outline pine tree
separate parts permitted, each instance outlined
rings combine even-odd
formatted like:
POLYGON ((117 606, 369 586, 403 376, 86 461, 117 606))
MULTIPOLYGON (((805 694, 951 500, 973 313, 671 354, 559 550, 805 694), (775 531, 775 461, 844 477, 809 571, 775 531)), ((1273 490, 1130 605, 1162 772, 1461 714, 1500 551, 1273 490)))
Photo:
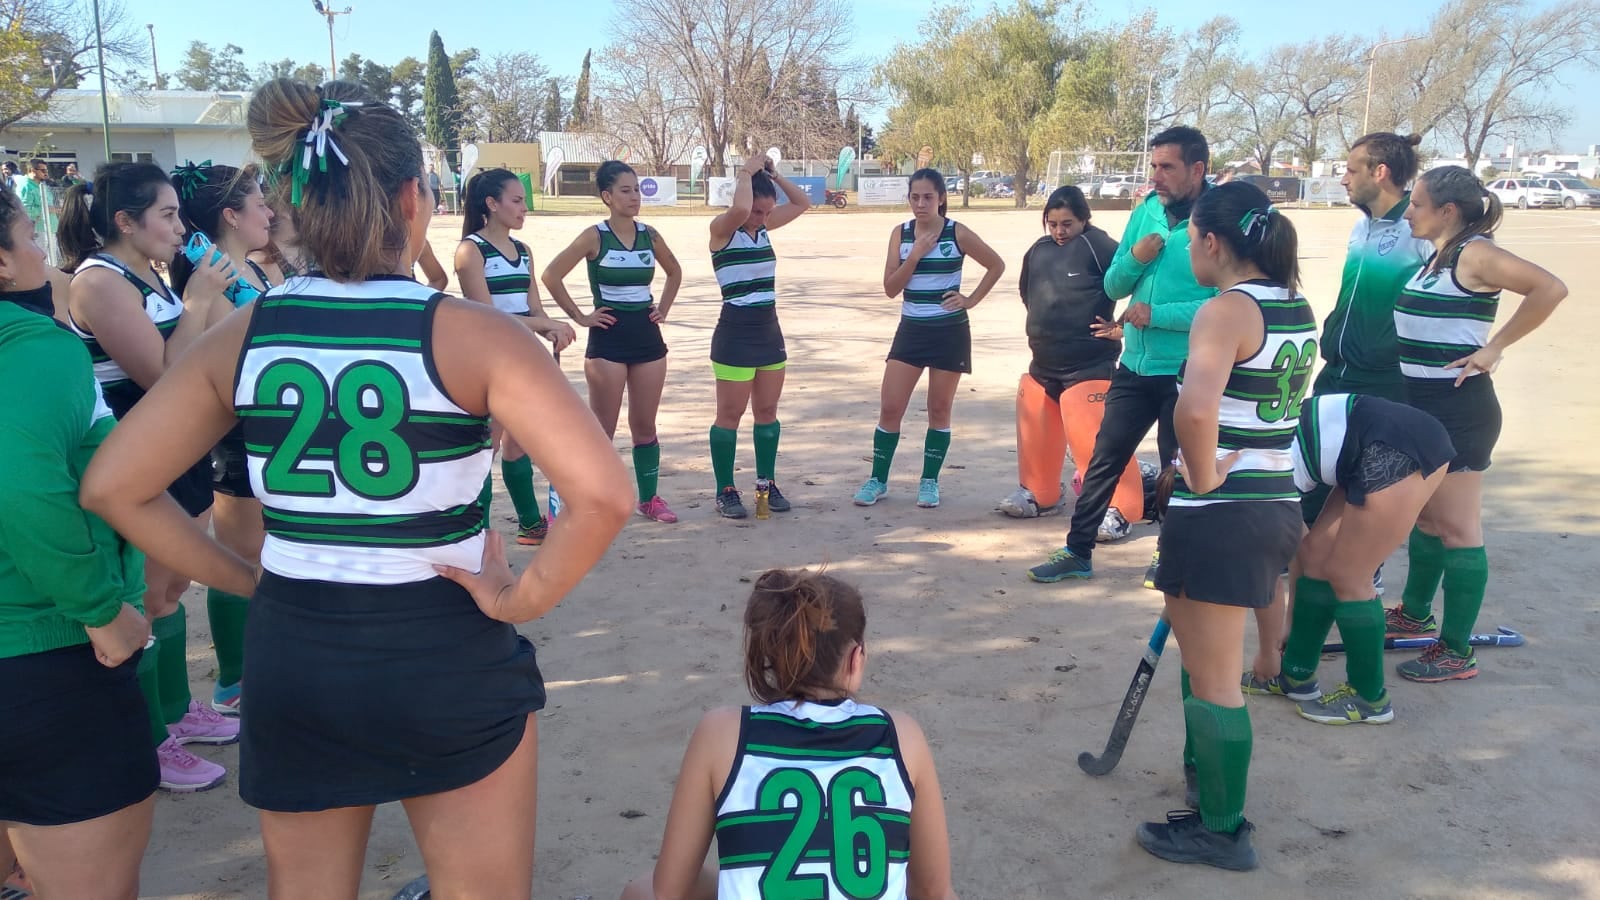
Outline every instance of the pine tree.
POLYGON ((543 131, 558 132, 564 131, 563 103, 559 78, 550 78, 548 82, 548 94, 544 111, 543 131))
POLYGON ((438 32, 434 31, 430 36, 426 78, 424 84, 424 133, 427 140, 436 147, 447 152, 454 168, 459 141, 460 109, 456 83, 451 68, 450 61, 438 32))
POLYGON ((586 52, 575 88, 570 120, 571 126, 575 131, 588 131, 592 123, 590 104, 591 51, 586 52))

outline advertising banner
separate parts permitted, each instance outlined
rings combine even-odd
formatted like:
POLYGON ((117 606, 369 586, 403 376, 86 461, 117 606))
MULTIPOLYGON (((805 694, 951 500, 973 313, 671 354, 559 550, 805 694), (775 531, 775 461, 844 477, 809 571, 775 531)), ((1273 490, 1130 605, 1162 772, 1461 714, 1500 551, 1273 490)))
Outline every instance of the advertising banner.
POLYGON ((1339 177, 1319 177, 1307 179, 1305 183, 1304 199, 1309 203, 1335 205, 1344 205, 1349 204, 1348 194, 1339 177))
MULTIPOLYGON (((825 203, 826 189, 826 177, 797 177, 788 179, 804 191, 814 206, 820 206, 825 203)), ((785 205, 788 201, 781 189, 778 193, 778 205, 785 205)))
POLYGON ((862 206, 881 206, 904 205, 907 201, 909 178, 901 176, 887 177, 860 177, 859 182, 858 204, 862 206))
POLYGON ((650 206, 677 206, 677 180, 673 177, 647 177, 639 178, 639 188, 643 205, 650 206))
POLYGON ((1242 180, 1250 182, 1262 190, 1274 204, 1293 202, 1299 200, 1301 196, 1301 182, 1299 178, 1256 175, 1247 176, 1242 180))

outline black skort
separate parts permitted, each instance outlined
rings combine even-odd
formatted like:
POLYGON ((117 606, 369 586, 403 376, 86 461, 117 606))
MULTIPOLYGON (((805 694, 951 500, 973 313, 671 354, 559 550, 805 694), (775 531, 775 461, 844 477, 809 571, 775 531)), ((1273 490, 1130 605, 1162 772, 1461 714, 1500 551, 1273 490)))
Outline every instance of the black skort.
POLYGON ((1366 496, 1393 485, 1414 473, 1429 475, 1452 460, 1456 452, 1444 426, 1430 414, 1411 406, 1378 397, 1357 395, 1349 417, 1344 447, 1341 451, 1339 469, 1335 474, 1338 485, 1344 489, 1346 502, 1356 506, 1364 505, 1366 496))
POLYGON ((254 498, 250 481, 242 425, 236 425, 211 452, 212 476, 212 489, 217 493, 237 498, 254 498))
POLYGON ((1158 543, 1159 563, 1154 585, 1163 593, 1215 604, 1256 609, 1270 606, 1275 583, 1293 558, 1304 530, 1297 502, 1282 501, 1213 502, 1202 506, 1171 506, 1165 514, 1158 543))
POLYGON ((659 324, 649 320, 649 310, 635 310, 629 311, 609 310, 615 321, 607 328, 591 327, 588 331, 586 358, 599 359, 630 365, 652 362, 667 356, 667 348, 659 324))
POLYGON ((770 304, 752 307, 743 307, 724 303, 711 340, 710 358, 713 363, 742 368, 758 368, 775 365, 787 361, 785 341, 779 322, 775 305, 770 304))
POLYGON ((971 360, 972 356, 970 321, 963 317, 956 320, 933 323, 924 323, 902 318, 896 330, 887 360, 897 361, 919 368, 935 369, 966 374, 972 372, 971 360))
POLYGON ((528 715, 544 707, 545 691, 533 645, 510 625, 484 616, 463 587, 441 578, 401 585, 364 585, 288 579, 267 572, 252 599, 245 635, 245 677, 251 686, 250 709, 241 720, 240 795, 248 805, 268 811, 305 812, 382 803, 457 789, 482 780, 503 765, 523 740, 528 715))
POLYGON ((1468 378, 1457 388, 1453 379, 1406 379, 1408 404, 1432 415, 1444 428, 1456 452, 1449 466, 1448 472, 1479 472, 1490 468, 1492 452, 1502 429, 1502 412, 1490 374, 1479 374, 1468 378))
POLYGON ((136 671, 141 653, 110 669, 98 663, 91 645, 85 644, 0 660, 0 722, 4 722, 4 738, 0 740, 0 820, 36 826, 66 825, 100 818, 145 800, 157 789, 159 770, 144 698, 139 689, 136 671))

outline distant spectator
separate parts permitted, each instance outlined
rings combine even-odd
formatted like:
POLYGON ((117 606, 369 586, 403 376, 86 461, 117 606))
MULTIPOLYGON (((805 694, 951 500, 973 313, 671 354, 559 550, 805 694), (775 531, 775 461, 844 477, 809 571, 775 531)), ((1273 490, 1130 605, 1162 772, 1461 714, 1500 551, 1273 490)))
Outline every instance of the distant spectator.
POLYGON ((51 204, 48 188, 48 171, 46 161, 36 158, 28 162, 29 175, 22 183, 18 191, 25 211, 34 223, 36 239, 46 230, 45 219, 46 207, 51 204))
POLYGON ((429 185, 436 202, 435 214, 444 212, 444 207, 441 195, 441 180, 433 165, 428 165, 427 176, 429 185))
POLYGON ((74 161, 66 165, 65 173, 62 183, 63 189, 69 188, 75 185, 86 183, 86 179, 81 176, 77 165, 74 161))
POLYGON ((20 193, 21 183, 24 180, 19 171, 16 163, 9 160, 0 165, 0 169, 3 169, 3 174, 6 186, 10 188, 13 192, 20 193))

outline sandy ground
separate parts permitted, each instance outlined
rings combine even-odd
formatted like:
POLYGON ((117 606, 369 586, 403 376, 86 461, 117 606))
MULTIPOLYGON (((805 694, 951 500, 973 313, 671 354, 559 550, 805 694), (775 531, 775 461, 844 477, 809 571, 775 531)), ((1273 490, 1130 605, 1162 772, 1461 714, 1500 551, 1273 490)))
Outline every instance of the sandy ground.
MULTIPOLYGON (((1298 897, 1600 897, 1600 856, 1592 840, 1600 781, 1594 726, 1600 698, 1593 642, 1600 638, 1600 602, 1587 592, 1600 570, 1600 527, 1586 461, 1600 424, 1600 400, 1584 374, 1586 347, 1600 346, 1600 319, 1590 287, 1600 275, 1600 214, 1510 211, 1502 240, 1565 278, 1574 293, 1549 325, 1511 350, 1497 379, 1506 421, 1484 510, 1493 581, 1478 630, 1505 623, 1530 636, 1524 649, 1483 649, 1476 681, 1425 687, 1392 678, 1397 721, 1382 728, 1332 729, 1302 721, 1283 700, 1252 700, 1256 746, 1247 814, 1258 826, 1261 870, 1244 875, 1159 863, 1134 845, 1133 826, 1182 805, 1177 649, 1172 644, 1121 767, 1095 780, 1073 764, 1079 750, 1101 748, 1161 599, 1137 583, 1157 539, 1151 526, 1099 551, 1092 582, 1051 586, 1028 583, 1023 573, 1062 541, 1064 518, 1011 521, 993 510, 1016 483, 1012 397, 1027 356, 1015 283, 1022 253, 1040 232, 1037 211, 958 215, 1001 252, 1012 269, 973 317, 976 373, 962 383, 940 510, 913 506, 924 419, 920 391, 910 410, 888 500, 867 510, 849 502, 867 471, 881 369, 898 310, 879 290, 886 235, 902 213, 842 214, 820 209, 779 233, 781 306, 791 357, 778 476, 796 510, 766 521, 716 519, 706 436, 714 405, 707 350, 718 307, 703 218, 660 218, 659 227, 686 267, 685 287, 666 330, 673 364, 661 416, 662 492, 683 518, 675 527, 635 519, 591 576, 551 614, 523 629, 537 643, 550 697, 542 718, 537 898, 615 897, 629 877, 652 866, 683 744, 703 709, 742 702, 738 619, 751 577, 767 567, 824 564, 861 585, 868 600, 871 654, 866 699, 912 712, 929 734, 947 795, 956 885, 966 899, 1169 896, 1298 897)), ((143 879, 145 896, 175 898, 265 897, 265 866, 256 820, 229 785, 204 795, 161 797, 143 879)), ((1323 315, 1333 301, 1353 211, 1292 211, 1301 233, 1307 293, 1323 315)), ((388 898, 423 867, 398 806, 377 813, 361 897, 388 898)), ((522 233, 541 266, 586 220, 532 216, 522 233)), ((197 696, 209 691, 214 673, 200 594, 191 593, 191 671, 197 696)), ((440 257, 449 260, 459 220, 441 219, 432 232, 440 257)), ((749 490, 753 463, 748 420, 741 434, 739 483, 749 490)), ((577 390, 584 390, 579 352, 563 363, 577 390)), ((1120 235, 1126 213, 1101 213, 1096 223, 1120 235)), ((199 751, 234 770, 236 747, 199 751)), ((1385 571, 1396 594, 1403 579, 1404 553, 1385 571)), ((511 512, 502 492, 495 514, 511 512)))

